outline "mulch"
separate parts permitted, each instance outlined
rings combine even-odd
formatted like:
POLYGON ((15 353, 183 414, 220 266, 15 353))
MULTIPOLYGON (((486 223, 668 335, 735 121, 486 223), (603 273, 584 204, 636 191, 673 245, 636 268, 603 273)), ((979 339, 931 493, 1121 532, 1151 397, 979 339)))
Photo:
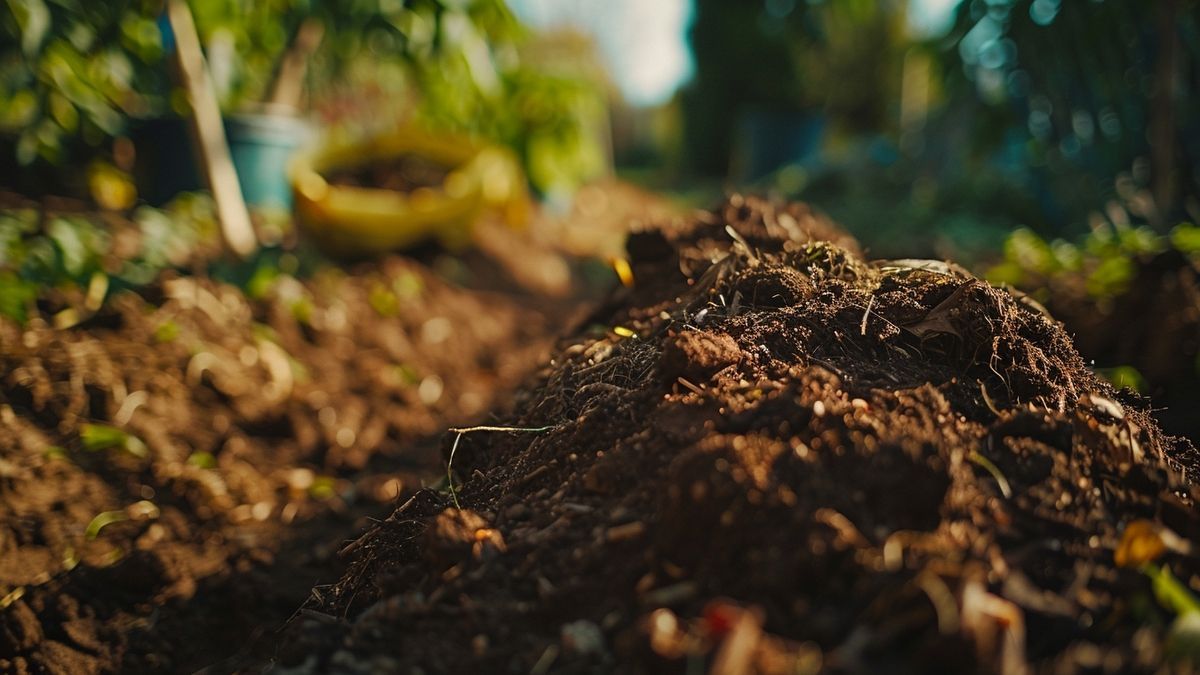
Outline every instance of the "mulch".
MULTIPOLYGON (((453 473, 452 489, 422 490, 341 550, 350 565, 337 583, 317 587, 279 652, 278 672, 656 672, 776 673, 848 672, 1156 672, 1163 666, 1172 616, 1156 602, 1145 573, 1113 562, 1125 527, 1133 521, 1194 541, 1200 532, 1195 505, 1199 458, 1189 441, 1163 435, 1142 399, 1114 390, 1090 371, 1061 325, 1035 304, 988 285, 952 264, 912 260, 866 261, 852 240, 807 208, 735 196, 715 210, 636 232, 627 243, 635 284, 614 294, 557 347, 549 363, 516 394, 511 412, 486 429, 447 434, 440 448, 453 473)), ((1168 551, 1162 562, 1187 583, 1200 572, 1194 555, 1168 551)))
MULTIPOLYGON (((60 330, 35 317, 24 327, 0 322, 0 671, 61 673, 226 671, 270 658, 275 635, 317 582, 340 573, 336 551, 352 533, 437 477, 440 466, 437 441, 446 425, 477 420, 508 405, 508 394, 540 362, 569 313, 489 280, 490 290, 450 283, 430 265, 395 256, 344 271, 329 267, 303 282, 284 274, 260 299, 204 276, 166 275, 147 287, 120 295, 76 326, 60 330)), ((444 261, 459 277, 473 272, 449 256, 444 261)))

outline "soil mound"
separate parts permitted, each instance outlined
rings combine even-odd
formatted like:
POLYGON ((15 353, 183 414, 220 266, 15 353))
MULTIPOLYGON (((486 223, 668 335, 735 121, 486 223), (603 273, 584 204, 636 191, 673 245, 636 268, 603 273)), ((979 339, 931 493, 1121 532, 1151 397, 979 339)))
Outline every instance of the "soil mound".
POLYGON ((80 326, 59 330, 36 318, 25 328, 0 321, 0 672, 187 672, 218 662, 281 626, 318 578, 338 573, 328 564, 342 534, 365 513, 385 512, 400 493, 411 492, 439 461, 436 442, 422 443, 421 438, 505 404, 505 393, 530 372, 548 350, 551 319, 511 295, 467 290, 447 283, 420 264, 394 257, 344 273, 330 269, 305 282, 284 275, 257 301, 228 285, 200 277, 174 277, 120 297, 80 326))
MULTIPOLYGON (((1199 465, 1189 442, 1163 436, 1147 413, 1090 373, 1059 324, 1037 308, 948 264, 913 260, 866 262, 849 239, 799 205, 781 207, 735 196, 715 212, 632 236, 628 245, 637 285, 619 292, 558 350, 500 427, 452 434, 445 441, 454 476, 453 491, 422 491, 344 550, 354 561, 338 584, 317 589, 283 656, 281 672, 694 672, 984 672, 1156 670, 1169 615, 1156 607, 1144 575, 1112 564, 1122 529, 1131 519, 1153 519, 1188 537, 1199 532, 1191 488, 1199 465)), ((1180 579, 1199 571, 1191 558, 1171 559, 1180 579)))

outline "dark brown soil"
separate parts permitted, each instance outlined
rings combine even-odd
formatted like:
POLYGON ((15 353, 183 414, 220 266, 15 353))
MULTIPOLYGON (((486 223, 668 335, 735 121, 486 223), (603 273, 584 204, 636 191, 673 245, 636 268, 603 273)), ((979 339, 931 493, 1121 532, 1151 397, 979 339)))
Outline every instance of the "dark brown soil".
MULTIPOLYGON (((1158 608, 1142 573, 1113 565, 1122 527, 1133 518, 1151 519, 1191 539, 1200 532, 1192 489, 1200 466, 1190 442, 1164 437, 1141 403, 1124 399, 1090 372, 1060 325, 1033 307, 948 265, 915 261, 865 262, 851 241, 798 205, 784 209, 736 196, 714 213, 634 235, 628 243, 637 285, 617 294, 560 347, 499 427, 446 436, 442 452, 452 456, 455 492, 423 490, 343 550, 352 563, 338 584, 317 587, 281 654, 280 672, 982 672, 1148 672, 1160 669, 1169 614, 1158 608)), ((1172 554, 1166 559, 1181 580, 1199 579, 1196 559, 1172 554)))
POLYGON ((1177 250, 1172 250, 1135 260, 1136 274, 1128 288, 1111 298, 1097 299, 1089 295, 1082 278, 1060 278, 1050 282, 1046 304, 1074 336, 1081 354, 1101 368, 1132 366, 1146 380, 1143 392, 1153 400, 1157 418, 1166 432, 1184 435, 1200 443, 1200 318, 1200 272, 1195 261, 1177 250))
POLYGON ((435 439, 447 425, 474 421, 508 404, 508 393, 540 361, 569 313, 521 292, 471 290, 448 283, 423 265, 395 256, 344 273, 332 268, 303 283, 285 276, 263 300, 249 301, 237 288, 196 277, 167 278, 146 289, 116 297, 102 313, 71 329, 57 331, 36 318, 25 328, 0 324, 0 672, 190 672, 207 665, 216 673, 270 658, 274 635, 319 580, 336 577, 340 565, 333 553, 372 516, 383 517, 397 498, 419 490, 441 465, 435 439))
POLYGON ((366 186, 402 192, 410 192, 419 188, 429 188, 440 187, 444 182, 451 169, 420 155, 404 154, 393 158, 376 161, 358 166, 348 167, 330 171, 325 179, 332 184, 347 186, 366 186))

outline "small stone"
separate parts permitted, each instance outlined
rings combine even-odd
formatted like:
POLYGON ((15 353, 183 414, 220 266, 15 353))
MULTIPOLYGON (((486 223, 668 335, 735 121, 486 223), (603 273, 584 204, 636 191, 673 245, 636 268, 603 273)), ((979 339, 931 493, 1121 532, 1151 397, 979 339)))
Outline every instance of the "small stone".
POLYGON ((471 642, 472 650, 475 656, 479 658, 483 657, 486 653, 489 646, 489 639, 487 635, 479 634, 474 637, 471 642))
POLYGON ((592 621, 581 619, 562 626, 560 631, 563 648, 566 652, 584 655, 602 653, 604 649, 604 636, 599 626, 592 621))

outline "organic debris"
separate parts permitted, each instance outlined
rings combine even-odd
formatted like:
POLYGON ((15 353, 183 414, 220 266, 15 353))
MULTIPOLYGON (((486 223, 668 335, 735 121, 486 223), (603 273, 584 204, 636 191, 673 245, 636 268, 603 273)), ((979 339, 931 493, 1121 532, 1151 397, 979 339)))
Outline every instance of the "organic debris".
POLYGON ((416 262, 395 257, 359 268, 353 276, 328 270, 305 282, 279 274, 249 298, 235 287, 199 277, 167 276, 135 293, 120 294, 83 323, 63 331, 31 317, 25 327, 0 324, 0 672, 187 672, 217 663, 216 671, 233 668, 226 660, 269 648, 270 637, 305 597, 313 580, 337 574, 332 554, 365 514, 383 515, 394 500, 411 493, 441 469, 436 444, 422 439, 504 404, 504 393, 535 365, 548 347, 551 322, 526 299, 452 286, 416 262))
MULTIPOLYGON (((764 672, 1151 672, 1161 666, 1170 614, 1151 600, 1148 578, 1113 562, 1125 523, 1152 520, 1187 538, 1200 534, 1192 488, 1200 465, 1190 442, 1164 437, 1141 404, 1122 397, 1088 370, 1060 325, 1036 308, 951 266, 915 260, 869 263, 846 237, 799 204, 785 207, 735 196, 714 212, 632 235, 628 245, 634 287, 620 289, 554 357, 499 425, 547 429, 536 434, 455 435, 455 497, 426 489, 345 549, 353 563, 338 583, 315 594, 308 607, 337 621, 296 620, 281 665, 309 672, 764 672)), ((1200 571, 1187 554, 1160 551, 1181 580, 1200 571)))

